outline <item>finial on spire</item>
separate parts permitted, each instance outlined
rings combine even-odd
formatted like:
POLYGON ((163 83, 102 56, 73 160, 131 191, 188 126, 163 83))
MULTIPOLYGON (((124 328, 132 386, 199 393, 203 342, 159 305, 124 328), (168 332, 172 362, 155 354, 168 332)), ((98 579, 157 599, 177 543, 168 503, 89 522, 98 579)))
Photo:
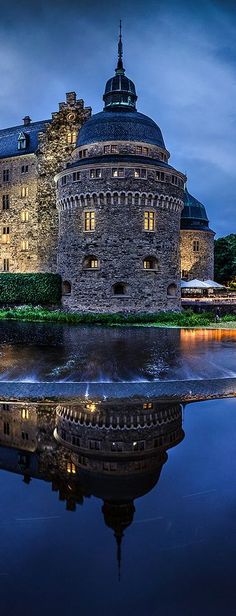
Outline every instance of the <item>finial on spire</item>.
POLYGON ((123 52, 122 33, 122 23, 120 19, 119 32, 118 51, 118 61, 117 65, 116 72, 118 71, 122 73, 124 73, 123 60, 123 52))

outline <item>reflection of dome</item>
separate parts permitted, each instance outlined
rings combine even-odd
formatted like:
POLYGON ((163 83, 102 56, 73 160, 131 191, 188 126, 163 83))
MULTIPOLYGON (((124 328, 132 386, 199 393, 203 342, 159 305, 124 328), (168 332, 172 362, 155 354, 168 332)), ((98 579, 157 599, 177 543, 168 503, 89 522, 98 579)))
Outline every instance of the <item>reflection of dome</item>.
POLYGON ((204 205, 195 198, 189 193, 187 189, 185 189, 185 199, 184 206, 181 217, 181 229, 197 229, 201 230, 208 229, 209 223, 206 211, 204 205))
POLYGON ((93 143, 111 141, 131 141, 143 142, 159 146, 165 148, 163 137, 160 129, 152 119, 145 115, 136 111, 115 111, 111 113, 104 111, 94 115, 84 123, 79 132, 77 147, 93 143))

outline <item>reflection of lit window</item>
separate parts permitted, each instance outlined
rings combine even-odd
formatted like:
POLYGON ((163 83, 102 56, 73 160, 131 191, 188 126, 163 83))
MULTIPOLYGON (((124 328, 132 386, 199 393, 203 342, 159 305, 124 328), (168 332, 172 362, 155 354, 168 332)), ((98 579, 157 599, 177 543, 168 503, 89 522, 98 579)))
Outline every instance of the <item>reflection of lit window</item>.
POLYGON ((133 442, 132 447, 133 447, 133 451, 140 451, 144 450, 144 443, 143 441, 139 441, 137 442, 133 442))
POLYGON ((111 451, 122 451, 122 443, 120 442, 113 442, 111 445, 111 451))
POLYGON ((153 403, 151 402, 147 402, 143 404, 143 409, 152 409, 153 407, 153 403))
POLYGON ((28 419, 29 419, 29 410, 24 408, 23 410, 22 408, 21 414, 21 418, 25 420, 28 419))
POLYGON ((91 449, 99 450, 100 448, 100 442, 95 440, 93 442, 91 439, 89 446, 90 446, 90 450, 91 449))
POLYGON ((69 461, 68 463, 67 461, 67 473, 72 474, 76 474, 76 469, 75 464, 69 461))
POLYGON ((22 439, 28 441, 28 433, 22 431, 22 439))
POLYGON ((91 411, 92 412, 94 412, 96 409, 96 404, 94 403, 89 403, 87 404, 86 404, 85 408, 91 411))

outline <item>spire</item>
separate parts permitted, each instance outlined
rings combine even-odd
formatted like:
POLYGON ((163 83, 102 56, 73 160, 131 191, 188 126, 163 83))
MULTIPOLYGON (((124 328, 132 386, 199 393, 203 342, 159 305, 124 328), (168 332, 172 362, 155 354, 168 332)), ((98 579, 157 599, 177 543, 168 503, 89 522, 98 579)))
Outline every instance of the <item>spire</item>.
POLYGON ((118 48, 118 59, 116 71, 116 74, 124 74, 125 70, 123 66, 123 52, 122 33, 122 23, 120 19, 119 33, 118 48))

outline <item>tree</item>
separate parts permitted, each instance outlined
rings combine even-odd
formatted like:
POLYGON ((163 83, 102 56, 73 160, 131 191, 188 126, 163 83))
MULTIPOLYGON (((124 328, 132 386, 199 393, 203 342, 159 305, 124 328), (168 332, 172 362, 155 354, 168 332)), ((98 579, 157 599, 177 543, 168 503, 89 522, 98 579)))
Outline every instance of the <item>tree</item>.
POLYGON ((231 234, 227 236, 220 238, 215 241, 215 278, 219 283, 228 284, 236 282, 236 234, 231 234))

